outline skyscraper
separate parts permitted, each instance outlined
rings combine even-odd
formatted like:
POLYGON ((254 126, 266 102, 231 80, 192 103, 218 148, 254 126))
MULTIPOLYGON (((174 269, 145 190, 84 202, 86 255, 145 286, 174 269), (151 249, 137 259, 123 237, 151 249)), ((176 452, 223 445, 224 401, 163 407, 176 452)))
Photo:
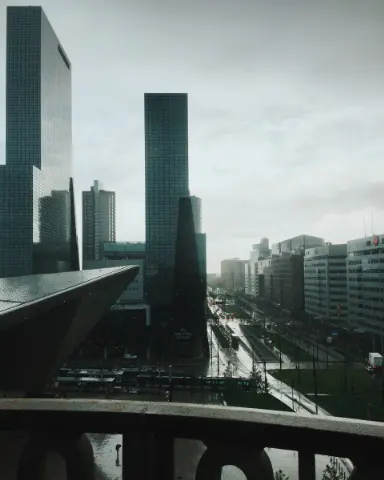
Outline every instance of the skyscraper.
POLYGON ((72 154, 71 99, 71 64, 41 7, 7 7, 6 109, 6 165, 0 168, 1 201, 0 206, 0 276, 13 276, 64 271, 69 270, 77 263, 71 257, 73 239, 76 235, 71 217, 73 212, 70 186, 72 154))
POLYGON ((205 285, 205 292, 207 283, 206 274, 206 234, 202 232, 202 202, 200 197, 194 196, 189 196, 192 210, 194 225, 194 229, 195 233, 198 256, 198 260, 202 283, 205 285))
POLYGON ((145 194, 146 208, 146 287, 147 299, 151 304, 153 314, 157 307, 166 309, 172 305, 172 296, 176 249, 177 226, 179 198, 189 196, 188 179, 188 109, 187 94, 145 94, 145 182, 146 190, 145 194))
POLYGON ((197 357, 207 350, 207 344, 205 314, 206 286, 206 278, 202 276, 202 267, 199 257, 197 238, 199 234, 195 234, 195 222, 193 214, 191 197, 182 197, 179 202, 178 225, 176 247, 174 292, 174 304, 172 330, 173 328, 173 341, 174 353, 178 356, 188 356, 197 357))
POLYGON ((194 221, 195 233, 198 234, 202 233, 202 205, 201 198, 200 198, 196 196, 191 196, 190 199, 191 199, 191 203, 193 216, 194 221))
POLYGON ((116 214, 115 209, 116 205, 115 198, 115 192, 104 190, 100 182, 95 180, 89 191, 82 191, 83 207, 83 261, 100 259, 101 248, 103 242, 114 242, 116 239, 116 214))

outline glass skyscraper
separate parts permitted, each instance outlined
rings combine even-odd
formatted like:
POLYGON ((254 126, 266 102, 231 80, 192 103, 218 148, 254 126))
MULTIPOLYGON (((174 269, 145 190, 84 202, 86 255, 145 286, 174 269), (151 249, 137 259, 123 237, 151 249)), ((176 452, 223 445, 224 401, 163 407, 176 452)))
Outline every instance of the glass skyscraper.
POLYGON ((74 213, 73 196, 70 191, 72 152, 71 101, 71 64, 41 7, 7 7, 6 109, 6 165, 0 168, 1 201, 0 206, 0 276, 14 276, 71 270, 74 263, 71 257, 75 224, 71 218, 74 213))
POLYGON ((188 177, 188 101, 187 94, 152 94, 145 94, 145 189, 146 211, 146 287, 147 299, 152 307, 171 305, 176 251, 177 224, 179 203, 179 198, 189 196, 188 177))

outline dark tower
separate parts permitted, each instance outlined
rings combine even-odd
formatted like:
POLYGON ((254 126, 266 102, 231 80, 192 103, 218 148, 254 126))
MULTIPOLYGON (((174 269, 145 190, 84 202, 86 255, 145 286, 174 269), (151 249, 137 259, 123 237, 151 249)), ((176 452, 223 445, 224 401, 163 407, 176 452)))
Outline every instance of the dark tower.
POLYGON ((75 203, 74 186, 73 179, 71 176, 69 190, 70 194, 70 271, 80 271, 79 253, 77 231, 76 226, 75 203))
POLYGON ((151 306, 151 315, 153 324, 168 326, 172 318, 172 298, 174 279, 175 255, 179 198, 189 196, 188 177, 188 98, 186 93, 146 93, 144 98, 145 102, 145 186, 146 220, 146 273, 145 282, 146 300, 151 306))
POLYGON ((205 317, 205 300, 206 296, 205 283, 202 277, 199 262, 191 199, 190 197, 183 197, 179 201, 174 279, 174 289, 173 304, 172 341, 175 356, 192 357, 198 357, 205 353, 207 346, 207 341, 205 317))

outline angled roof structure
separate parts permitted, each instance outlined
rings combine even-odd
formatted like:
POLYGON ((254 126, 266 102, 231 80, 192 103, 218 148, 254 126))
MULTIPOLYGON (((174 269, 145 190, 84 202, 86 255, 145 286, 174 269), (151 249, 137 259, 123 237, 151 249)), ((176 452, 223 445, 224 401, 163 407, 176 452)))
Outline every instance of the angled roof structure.
POLYGON ((139 266, 125 266, 112 268, 6 278, 0 280, 0 390, 8 390, 38 393, 43 390, 51 376, 108 310, 139 272, 139 266))

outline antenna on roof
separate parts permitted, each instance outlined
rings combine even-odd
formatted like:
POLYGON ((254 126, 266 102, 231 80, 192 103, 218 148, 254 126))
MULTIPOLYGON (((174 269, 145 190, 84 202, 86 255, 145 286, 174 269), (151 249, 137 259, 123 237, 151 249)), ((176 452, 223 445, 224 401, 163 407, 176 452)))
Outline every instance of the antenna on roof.
POLYGON ((371 215, 371 221, 372 237, 374 234, 374 213, 372 210, 371 215))
POLYGON ((364 232, 364 237, 367 238, 366 229, 366 222, 365 215, 363 216, 364 232))

